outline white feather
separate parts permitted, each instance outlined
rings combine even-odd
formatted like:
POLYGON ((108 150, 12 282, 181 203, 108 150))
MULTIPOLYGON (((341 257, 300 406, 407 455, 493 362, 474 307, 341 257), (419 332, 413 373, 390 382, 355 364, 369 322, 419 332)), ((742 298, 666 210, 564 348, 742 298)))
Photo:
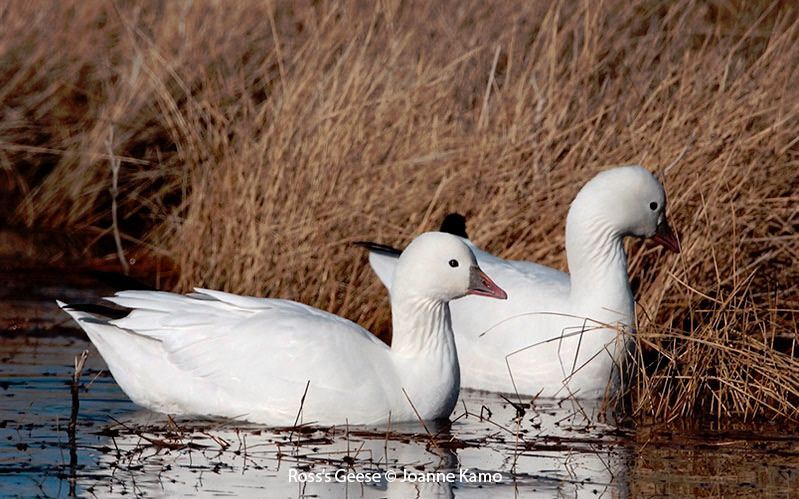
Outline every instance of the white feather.
MULTIPOLYGON (((531 262, 504 260, 479 249, 467 240, 479 264, 508 294, 508 300, 483 302, 472 296, 451 304, 453 329, 461 365, 462 385, 468 388, 554 397, 598 398, 613 386, 615 371, 634 323, 634 301, 629 288, 625 256, 622 240, 625 235, 652 236, 661 213, 651 211, 650 205, 653 201, 665 209, 665 194, 661 185, 650 173, 640 167, 620 167, 601 173, 581 190, 571 208, 567 222, 567 252, 571 274, 531 262)), ((397 258, 371 253, 370 263, 385 286, 391 290, 397 258)))
POLYGON ((453 236, 434 233, 420 236, 416 248, 400 261, 409 275, 407 286, 400 286, 391 301, 396 324, 392 349, 357 324, 329 313, 292 301, 241 296, 223 292, 200 289, 189 295, 150 291, 122 291, 107 300, 132 310, 128 316, 105 322, 90 314, 58 304, 77 321, 97 347, 121 388, 137 403, 162 412, 221 416, 277 425, 293 425, 302 404, 301 421, 322 424, 375 424, 387 421, 415 420, 417 410, 424 419, 446 418, 452 410, 459 390, 458 365, 446 301, 464 295, 469 287, 471 264, 454 269, 446 263, 453 258, 474 262, 474 258, 467 246, 453 236))

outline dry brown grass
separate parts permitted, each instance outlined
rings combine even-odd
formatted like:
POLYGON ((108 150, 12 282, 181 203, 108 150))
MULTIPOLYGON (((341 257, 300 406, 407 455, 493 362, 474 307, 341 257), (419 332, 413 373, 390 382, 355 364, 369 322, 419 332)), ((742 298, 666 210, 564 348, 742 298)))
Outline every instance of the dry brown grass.
POLYGON ((27 225, 87 230, 110 242, 111 172, 107 142, 113 130, 113 153, 121 158, 119 212, 127 251, 136 246, 174 261, 179 268, 178 289, 198 285, 301 300, 352 318, 367 327, 385 331, 389 314, 379 284, 350 242, 366 238, 401 245, 454 209, 468 214, 473 240, 497 254, 565 268, 563 224, 570 200, 584 181, 609 164, 640 163, 656 169, 680 159, 665 177, 674 224, 682 234, 684 252, 675 258, 638 242, 631 243, 631 270, 639 299, 640 344, 629 403, 637 417, 710 416, 716 418, 797 417, 799 370, 795 348, 799 295, 799 172, 799 15, 788 3, 609 0, 605 2, 385 2, 305 2, 271 5, 253 2, 8 2, 0 8, 0 167, 22 200, 14 215, 27 225))

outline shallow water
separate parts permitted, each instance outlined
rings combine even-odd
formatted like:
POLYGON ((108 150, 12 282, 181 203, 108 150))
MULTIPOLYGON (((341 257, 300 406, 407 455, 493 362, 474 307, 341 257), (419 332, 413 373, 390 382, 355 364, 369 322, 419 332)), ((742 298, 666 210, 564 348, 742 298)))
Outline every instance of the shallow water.
POLYGON ((656 426, 620 429, 594 406, 539 401, 519 418, 515 407, 495 394, 464 391, 451 425, 411 424, 374 428, 350 427, 323 429, 276 430, 234 421, 173 420, 135 407, 118 388, 96 352, 92 351, 83 374, 75 446, 71 448, 66 430, 71 406, 69 381, 74 357, 89 345, 80 331, 54 306, 53 299, 81 300, 111 291, 86 276, 62 271, 9 270, 7 265, 0 275, 5 284, 0 299, 0 494, 21 496, 122 495, 169 496, 186 494, 287 497, 485 497, 488 488, 492 497, 565 497, 754 496, 794 497, 799 489, 799 436, 795 428, 684 429, 656 426), (358 472, 369 474, 370 482, 356 481, 358 472))

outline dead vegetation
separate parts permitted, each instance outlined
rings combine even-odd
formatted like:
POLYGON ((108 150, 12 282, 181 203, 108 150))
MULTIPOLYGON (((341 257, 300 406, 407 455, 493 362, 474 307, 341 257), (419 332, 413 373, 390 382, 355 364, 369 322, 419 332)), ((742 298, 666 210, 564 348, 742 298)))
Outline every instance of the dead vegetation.
POLYGON ((382 2, 225 2, 224 7, 208 2, 9 2, 0 6, 0 175, 17 203, 12 220, 25 225, 84 231, 95 235, 94 250, 115 254, 110 188, 117 189, 118 224, 126 251, 175 262, 179 290, 198 285, 237 292, 297 299, 339 313, 375 330, 387 329, 387 305, 370 298, 383 291, 351 241, 367 238, 401 246, 422 230, 434 228, 448 210, 466 212, 473 241, 498 254, 565 268, 563 226, 569 201, 589 176, 611 164, 639 163, 658 170, 676 161, 665 175, 671 216, 682 237, 683 253, 675 258, 636 241, 630 245, 631 273, 640 303, 638 345, 627 408, 637 417, 796 418, 799 401, 799 364, 795 353, 799 283, 799 161, 798 10, 788 3, 613 0, 602 2, 382 2), (109 166, 119 161, 118 186, 109 166))

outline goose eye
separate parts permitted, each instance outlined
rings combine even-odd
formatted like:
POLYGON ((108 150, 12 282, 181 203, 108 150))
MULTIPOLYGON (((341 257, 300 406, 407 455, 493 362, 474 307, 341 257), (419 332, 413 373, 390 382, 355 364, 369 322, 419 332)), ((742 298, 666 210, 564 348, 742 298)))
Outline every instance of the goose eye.
POLYGON ((455 268, 459 266, 459 262, 455 259, 453 259, 448 262, 450 267, 455 268))
POLYGON ((650 209, 653 211, 654 211, 658 209, 658 203, 656 202, 651 202, 649 205, 650 209))

